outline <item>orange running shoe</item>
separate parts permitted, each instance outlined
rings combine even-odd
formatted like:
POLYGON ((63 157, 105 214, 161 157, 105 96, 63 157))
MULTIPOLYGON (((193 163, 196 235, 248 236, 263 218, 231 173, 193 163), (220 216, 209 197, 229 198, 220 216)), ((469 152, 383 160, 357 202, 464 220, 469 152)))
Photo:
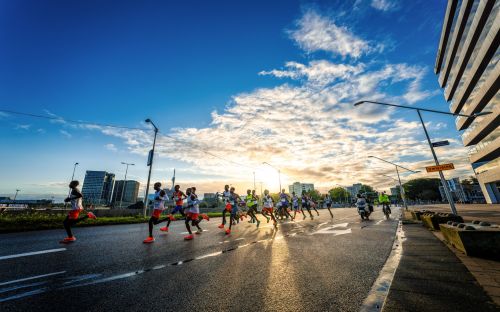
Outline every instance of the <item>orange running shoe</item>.
POLYGON ((230 229, 226 229, 226 232, 225 230, 226 235, 228 235, 232 232, 231 231, 230 229))
POLYGON ((224 224, 220 224, 218 227, 218 228, 223 229, 224 228, 224 224))
POLYGON ((165 227, 161 227, 160 230, 160 231, 167 232, 169 231, 169 229, 166 225, 165 227))
POLYGON ((171 221, 176 221, 175 217, 173 215, 169 215, 170 222, 171 221))
POLYGON ((191 240, 195 237, 191 234, 186 236, 185 235, 184 240, 191 240))
POLYGON ((94 213, 90 212, 87 213, 88 218, 93 219, 97 219, 97 218, 94 213))
POLYGON ((71 243, 75 241, 76 241, 76 237, 72 236, 74 237, 68 237, 64 238, 61 242, 60 240, 60 243, 67 244, 71 243))
POLYGON ((207 214, 203 214, 201 215, 204 220, 209 221, 210 219, 208 215, 207 214))
POLYGON ((147 238, 142 242, 147 244, 149 243, 153 243, 155 241, 154 237, 149 237, 147 238))

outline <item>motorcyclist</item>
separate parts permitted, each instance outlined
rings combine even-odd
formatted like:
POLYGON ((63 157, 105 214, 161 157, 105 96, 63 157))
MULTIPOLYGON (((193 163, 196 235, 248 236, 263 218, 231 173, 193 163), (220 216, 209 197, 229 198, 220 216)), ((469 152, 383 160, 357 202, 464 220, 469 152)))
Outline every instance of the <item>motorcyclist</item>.
POLYGON ((358 212, 361 216, 362 211, 364 211, 367 221, 369 218, 369 214, 370 214, 366 199, 360 194, 357 194, 357 197, 356 206, 358 210, 358 212))
POLYGON ((387 209, 388 213, 391 214, 390 204, 390 200, 388 195, 387 195, 385 191, 383 191, 379 196, 378 200, 379 202, 382 206, 383 210, 386 209, 387 209))

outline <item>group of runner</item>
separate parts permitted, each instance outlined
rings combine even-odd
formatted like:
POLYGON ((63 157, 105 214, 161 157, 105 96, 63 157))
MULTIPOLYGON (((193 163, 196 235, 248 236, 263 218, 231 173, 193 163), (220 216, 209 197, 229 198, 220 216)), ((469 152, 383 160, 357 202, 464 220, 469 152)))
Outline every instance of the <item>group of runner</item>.
MULTIPOLYGON (((154 186, 153 210, 149 222, 149 236, 142 242, 149 244, 155 241, 153 234, 154 225, 166 222, 168 223, 159 230, 168 233, 171 222, 176 220, 174 214, 181 214, 180 220, 184 220, 188 235, 183 238, 191 241, 194 237, 191 227, 196 227, 196 234, 201 234, 203 231, 199 224, 204 220, 209 221, 208 214, 200 214, 199 206, 200 202, 196 193, 196 187, 191 187, 182 192, 179 185, 175 185, 172 195, 169 197, 159 181, 154 186), (170 199, 174 200, 175 204, 168 214, 162 217, 163 212, 167 209, 164 203, 170 199)), ((284 188, 279 194, 278 201, 274 200, 267 189, 263 193, 261 215, 265 218, 268 224, 272 219, 274 227, 277 227, 278 221, 288 219, 294 221, 298 214, 303 214, 303 220, 307 219, 306 210, 311 220, 315 219, 312 210, 319 216, 317 208, 318 204, 311 196, 304 192, 299 196, 294 192, 290 195, 286 193, 284 188)), ((226 234, 230 234, 233 226, 245 218, 250 217, 249 223, 255 223, 258 229, 261 222, 257 215, 260 198, 256 194, 255 190, 247 190, 246 196, 242 197, 235 192, 235 188, 225 184, 224 192, 216 194, 217 200, 222 199, 224 206, 222 213, 222 222, 218 227, 224 230, 226 234), (229 213, 229 222, 226 220, 229 213)), ((87 218, 96 219, 95 215, 91 212, 87 212, 85 216, 78 218, 83 209, 82 202, 83 197, 78 188, 79 181, 72 181, 69 186, 71 191, 65 202, 71 202, 71 209, 63 223, 68 236, 60 243, 70 243, 76 240, 70 227, 87 218)), ((328 193, 323 199, 332 219, 333 215, 331 208, 333 201, 328 193)))

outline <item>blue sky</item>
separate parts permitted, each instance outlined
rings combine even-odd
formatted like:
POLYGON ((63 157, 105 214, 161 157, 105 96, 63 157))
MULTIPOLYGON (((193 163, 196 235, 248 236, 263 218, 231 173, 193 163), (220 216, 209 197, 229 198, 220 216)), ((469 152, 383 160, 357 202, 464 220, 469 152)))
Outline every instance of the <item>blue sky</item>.
MULTIPOLYGON (((167 181, 176 167, 180 185, 197 184, 202 191, 218 191, 227 181, 245 189, 253 184, 253 174, 269 188, 277 188, 277 173, 261 163, 267 161, 282 169, 284 183, 296 181, 313 182, 321 188, 361 181, 383 189, 394 183, 377 173, 393 174, 390 167, 365 159, 371 153, 421 170, 431 159, 415 114, 372 107, 352 108, 352 101, 369 98, 444 110, 448 108, 432 72, 446 1, 359 0, 354 1, 144 1, 25 1, 0 1, 0 109, 146 129, 143 119, 152 118, 161 130, 153 180, 167 181)), ((79 162, 76 177, 83 180, 85 170, 107 170, 122 178, 124 171, 121 161, 134 162, 128 176, 144 183, 147 174, 146 155, 151 145, 151 130, 127 130, 76 124, 61 120, 51 121, 0 112, 0 144, 4 147, 0 169, 0 194, 11 195, 19 188, 21 196, 59 196, 65 192, 74 162, 79 162)), ((438 151, 444 161, 455 161, 459 168, 453 175, 469 175, 465 151, 450 116, 424 115, 434 138, 452 139, 452 147, 438 151)))

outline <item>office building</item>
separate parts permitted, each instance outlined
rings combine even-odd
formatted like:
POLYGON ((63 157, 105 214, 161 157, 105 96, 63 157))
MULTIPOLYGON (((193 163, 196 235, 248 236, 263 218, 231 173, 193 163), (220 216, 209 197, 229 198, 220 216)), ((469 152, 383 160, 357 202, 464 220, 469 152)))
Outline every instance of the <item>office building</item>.
POLYGON ((105 171, 86 171, 84 182, 82 187, 83 201, 84 205, 108 205, 111 203, 111 199, 113 188, 115 176, 113 173, 109 173, 105 171))
POLYGON ((500 42, 500 22, 499 13, 500 1, 474 0, 448 0, 435 66, 435 73, 439 76, 438 80, 440 85, 444 90, 444 96, 452 113, 460 113, 464 115, 485 114, 478 117, 468 117, 460 116, 456 118, 456 129, 463 131, 462 136, 463 144, 469 148, 469 158, 483 193, 488 203, 500 203, 500 104, 500 97, 498 93, 500 82, 500 67, 498 46, 500 42))
MULTIPOLYGON (((446 180, 449 189, 454 200, 461 203, 465 203, 469 201, 466 195, 463 187, 461 183, 460 182, 459 178, 454 178, 446 180)), ((443 201, 446 201, 446 198, 444 190, 442 186, 440 184, 439 189, 439 190, 441 197, 443 201)))
POLYGON ((392 196, 398 196, 399 198, 400 194, 400 189, 398 185, 390 188, 390 192, 392 196))
POLYGON ((361 191, 362 185, 361 183, 357 183, 347 187, 346 186, 347 192, 349 192, 352 198, 355 198, 360 191, 361 191))
POLYGON ((137 200, 140 184, 138 181, 128 180, 127 181, 121 180, 116 180, 115 183, 112 197, 111 201, 114 207, 120 207, 124 208, 137 202, 137 200), (123 191, 123 198, 122 195, 122 189, 123 191))
POLYGON ((289 185, 289 192, 291 195, 294 191, 297 196, 301 196, 303 192, 308 192, 312 190, 314 190, 314 184, 306 183, 295 182, 291 185, 289 185))

